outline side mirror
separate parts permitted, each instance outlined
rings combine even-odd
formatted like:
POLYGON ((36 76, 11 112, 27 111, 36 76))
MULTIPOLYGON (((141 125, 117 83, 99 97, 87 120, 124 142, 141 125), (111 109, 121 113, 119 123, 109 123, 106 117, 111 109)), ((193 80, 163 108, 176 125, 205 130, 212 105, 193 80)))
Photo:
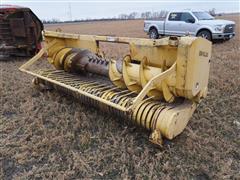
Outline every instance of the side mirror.
POLYGON ((193 19, 188 19, 187 18, 186 23, 195 23, 195 20, 193 19))

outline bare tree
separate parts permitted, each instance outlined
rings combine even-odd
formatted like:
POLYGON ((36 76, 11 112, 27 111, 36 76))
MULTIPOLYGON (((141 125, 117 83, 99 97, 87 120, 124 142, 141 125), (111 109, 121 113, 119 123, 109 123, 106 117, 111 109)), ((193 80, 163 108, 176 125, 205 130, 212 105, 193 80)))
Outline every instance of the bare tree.
POLYGON ((126 14, 121 14, 117 17, 119 17, 119 19, 128 19, 128 15, 126 14))
POLYGON ((158 19, 159 17, 159 12, 154 12, 153 11, 152 16, 151 18, 154 19, 158 19))
POLYGON ((133 12, 128 15, 128 19, 136 19, 138 13, 137 12, 133 12))
POLYGON ((145 12, 142 12, 141 14, 141 18, 144 19, 146 19, 146 15, 145 12))
POLYGON ((169 11, 161 10, 159 14, 159 17, 162 18, 166 17, 166 16, 168 12, 169 11))
POLYGON ((145 12, 146 19, 150 19, 151 17, 151 12, 149 11, 147 12, 145 12))
POLYGON ((213 8, 209 10, 210 15, 215 16, 216 16, 216 10, 217 9, 213 8))

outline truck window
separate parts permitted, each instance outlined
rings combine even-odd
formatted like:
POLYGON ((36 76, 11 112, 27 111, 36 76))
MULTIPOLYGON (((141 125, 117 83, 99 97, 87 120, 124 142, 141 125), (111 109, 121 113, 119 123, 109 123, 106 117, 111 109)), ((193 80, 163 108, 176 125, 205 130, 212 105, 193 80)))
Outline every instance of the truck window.
POLYGON ((170 13, 168 20, 171 21, 180 21, 181 17, 181 14, 183 13, 170 13))
POLYGON ((190 21, 188 20, 192 21, 196 21, 195 20, 191 14, 189 13, 182 13, 181 17, 181 21, 188 22, 190 21))
POLYGON ((193 12, 193 13, 197 18, 199 20, 212 20, 215 18, 212 16, 207 12, 193 12))

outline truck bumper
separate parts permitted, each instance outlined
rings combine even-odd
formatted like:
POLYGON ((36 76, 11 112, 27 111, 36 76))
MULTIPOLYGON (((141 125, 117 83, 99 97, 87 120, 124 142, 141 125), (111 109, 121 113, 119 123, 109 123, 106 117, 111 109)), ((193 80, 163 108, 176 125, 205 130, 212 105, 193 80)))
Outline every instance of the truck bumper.
POLYGON ((149 32, 149 29, 144 27, 144 33, 145 31, 148 35, 149 32))
POLYGON ((212 35, 212 39, 225 39, 223 40, 227 39, 230 39, 234 37, 235 36, 235 32, 233 33, 213 33, 212 35))

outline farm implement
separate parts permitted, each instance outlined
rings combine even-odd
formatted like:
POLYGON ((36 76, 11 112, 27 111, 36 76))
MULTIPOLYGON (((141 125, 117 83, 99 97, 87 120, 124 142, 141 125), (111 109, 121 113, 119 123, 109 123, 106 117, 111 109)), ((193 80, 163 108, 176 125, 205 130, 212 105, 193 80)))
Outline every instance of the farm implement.
POLYGON ((20 70, 34 76, 33 83, 38 86, 42 85, 51 87, 62 90, 80 99, 82 103, 95 107, 103 111, 113 114, 118 117, 130 120, 150 131, 149 140, 154 143, 161 145, 163 142, 162 138, 172 139, 178 135, 183 131, 197 106, 207 94, 207 89, 209 74, 211 51, 211 42, 205 39, 197 37, 168 37, 156 40, 136 38, 102 36, 69 34, 57 32, 45 31, 44 36, 45 45, 41 51, 26 63, 20 67, 20 70), (99 44, 103 42, 108 44, 117 43, 127 44, 129 48, 129 53, 124 55, 119 59, 107 58, 104 54, 99 44), (35 64, 43 61, 54 66, 47 67, 35 64), (43 56, 47 54, 47 61, 43 56))
POLYGON ((35 14, 29 8, 25 7, 18 6, 12 5, 4 5, 0 4, 0 56, 8 56, 12 55, 15 56, 28 56, 35 55, 41 48, 42 35, 41 33, 43 29, 43 24, 35 14))

